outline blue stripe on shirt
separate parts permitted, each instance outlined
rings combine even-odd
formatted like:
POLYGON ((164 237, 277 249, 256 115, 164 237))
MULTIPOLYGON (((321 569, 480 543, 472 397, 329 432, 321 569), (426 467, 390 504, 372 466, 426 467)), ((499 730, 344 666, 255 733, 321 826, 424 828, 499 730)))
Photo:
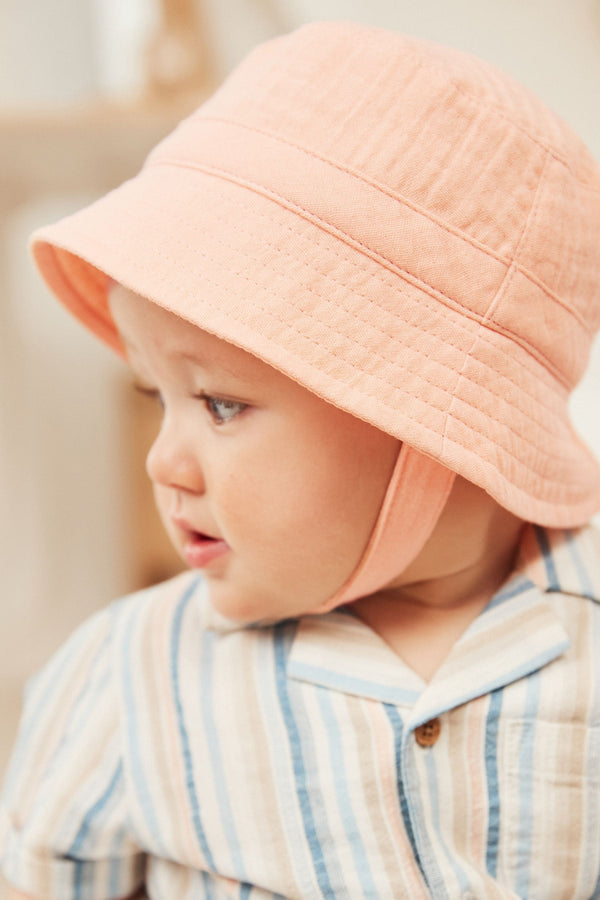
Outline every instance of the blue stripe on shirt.
POLYGON ((503 688, 495 690, 491 695, 486 725, 485 748, 485 761, 487 781, 488 801, 488 824, 486 862, 487 871, 494 879, 497 875, 500 823, 500 801, 498 773, 498 736, 499 720, 503 697, 503 688))
POLYGON ((528 577, 520 576, 515 579, 511 579, 500 591, 494 595, 486 607, 482 615, 484 615, 490 610, 500 605, 506 601, 528 591, 535 587, 534 583, 528 577))
POLYGON ((203 634, 200 681, 198 688, 201 699, 203 721, 212 769, 211 774, 223 824, 223 830, 228 836, 228 845, 237 876, 242 882, 246 876, 239 839, 229 797, 228 787, 223 765, 223 759, 214 714, 213 701, 214 644, 217 637, 214 632, 207 631, 203 634))
MULTIPOLYGON (((52 704, 58 687, 61 683, 72 662, 80 654, 80 643, 85 645, 88 632, 92 632, 100 616, 108 616, 106 611, 93 617, 75 632, 56 658, 36 676, 35 681, 41 680, 46 682, 40 696, 35 698, 36 702, 32 709, 30 701, 27 706, 27 714, 19 731, 13 754, 12 762, 5 776, 4 790, 9 797, 13 784, 13 769, 25 754, 45 712, 52 704)), ((105 636, 97 650, 87 672, 87 677, 73 703, 65 730, 69 728, 83 700, 87 700, 89 685, 94 679, 94 671, 99 660, 102 664, 105 659, 106 646, 110 638, 110 632, 105 636)), ((94 704, 84 705, 83 709, 89 713, 94 704)), ((32 683, 31 690, 36 688, 32 683)))
POLYGON ((567 542, 571 557, 574 563, 576 569, 583 595, 594 601, 596 598, 596 594, 584 564, 577 546, 577 542, 572 532, 566 532, 567 542))
POLYGON ((307 784, 307 776, 302 751, 302 744, 289 697, 286 668, 285 648, 282 633, 286 625, 278 625, 274 630, 274 647, 278 698, 287 732, 296 785, 296 791, 303 820, 305 834, 309 845, 315 873, 319 886, 325 897, 335 897, 330 881, 321 845, 319 840, 307 784))
POLYGON ((539 526, 534 526, 536 538, 538 545, 542 554, 548 582, 548 589, 551 591, 559 591, 560 587, 556 569, 547 532, 539 526))
POLYGON ((540 673, 536 672, 528 678, 522 730, 519 751, 519 774, 520 778, 519 801, 519 826, 518 855, 515 876, 515 885, 519 898, 525 900, 529 897, 530 871, 532 854, 531 837, 533 829, 533 805, 532 776, 534 765, 533 757, 535 741, 535 731, 540 695, 540 673))
POLYGON ((420 691, 413 690, 352 677, 345 673, 343 674, 307 663, 294 660, 288 666, 288 673, 290 677, 318 684, 347 693, 355 693, 359 696, 365 696, 396 705, 414 705, 420 697, 420 691))
POLYGON ((421 857, 417 844, 406 793, 402 771, 402 763, 404 731, 404 726, 398 710, 393 705, 385 704, 385 710, 393 730, 396 761, 397 783, 401 813, 406 832, 413 854, 425 883, 428 883, 421 857))
POLYGON ((341 737, 341 732, 336 720, 329 693, 326 688, 317 688, 317 698, 327 732, 331 764, 332 774, 340 815, 352 853, 353 862, 366 898, 377 897, 377 891, 370 868, 368 857, 353 810, 348 789, 348 780, 345 763, 345 753, 341 737))
POLYGON ((118 786, 122 779, 122 762, 120 759, 105 790, 96 801, 88 810, 68 851, 67 855, 71 857, 76 857, 80 855, 83 849, 83 845, 91 830, 94 819, 100 815, 116 792, 118 786))
POLYGON ((123 698, 126 708, 126 716, 127 738, 130 755, 131 778, 147 826, 152 835, 153 839, 163 855, 167 856, 166 846, 163 837, 151 799, 151 790, 145 776, 143 760, 144 754, 139 742, 140 730, 137 723, 138 719, 138 704, 133 686, 132 659, 131 648, 136 617, 130 613, 124 635, 122 647, 122 676, 121 681, 123 698))
POLYGON ((440 825, 439 806, 439 794, 437 774, 433 751, 431 747, 421 749, 425 755, 425 767, 427 774, 429 793, 431 800, 431 813, 437 832, 441 846, 451 868, 455 874, 459 885, 462 892, 466 892, 470 885, 470 883, 463 868, 458 863, 457 855, 452 855, 443 836, 444 832, 440 825))
POLYGON ((183 613, 195 592, 197 585, 194 581, 184 594, 178 604, 174 614, 171 638, 171 674, 177 719, 182 748, 186 778, 186 786, 191 809, 194 829, 203 855, 208 867, 214 869, 214 863, 201 820, 200 811, 194 776, 192 754, 185 723, 180 689, 178 661, 180 657, 179 650, 181 639, 183 613))

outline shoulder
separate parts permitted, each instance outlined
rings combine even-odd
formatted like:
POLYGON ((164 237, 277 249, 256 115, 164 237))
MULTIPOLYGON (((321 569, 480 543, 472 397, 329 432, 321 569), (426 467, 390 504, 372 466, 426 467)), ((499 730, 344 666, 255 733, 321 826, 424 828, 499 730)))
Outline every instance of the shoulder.
POLYGON ((30 680, 26 689, 25 717, 31 717, 41 725, 43 710, 71 707, 86 694, 89 699, 95 688, 106 693, 114 677, 115 655, 126 641, 132 647, 147 640, 148 635, 161 628, 171 628, 174 621, 186 607, 198 618, 203 604, 203 586, 195 573, 187 572, 168 581, 121 598, 93 614, 77 627, 43 667, 30 680))
POLYGON ((198 589, 198 578, 191 573, 117 601, 86 620, 31 681, 0 807, 0 839, 2 863, 8 879, 32 896, 45 895, 44 886, 52 882, 60 895, 71 896, 72 885, 90 885, 89 896, 102 896, 109 871, 119 896, 127 896, 142 882, 144 858, 136 828, 132 825, 132 772, 136 761, 127 755, 126 731, 140 720, 128 698, 136 695, 135 685, 153 672, 137 669, 135 647, 148 644, 148 635, 159 634, 164 627, 170 630, 180 611, 192 605, 198 589))
POLYGON ((120 646, 125 640, 133 652, 143 646, 159 633, 170 633, 174 628, 185 627, 203 628, 210 617, 210 608, 208 591, 205 580, 195 572, 187 571, 169 580, 126 596, 114 602, 106 611, 111 620, 111 629, 113 646, 120 646))
POLYGON ((208 593, 206 583, 202 576, 193 571, 186 571, 170 579, 125 596, 115 601, 107 608, 107 612, 114 620, 117 632, 124 627, 134 628, 171 620, 186 610, 199 618, 209 616, 208 593))
POLYGON ((525 535, 522 547, 522 557, 525 561, 525 574, 538 589, 555 622, 562 630, 562 637, 567 648, 555 665, 547 668, 547 683, 554 685, 549 691, 551 711, 547 716, 561 716, 560 710, 564 708, 564 718, 571 721, 575 715, 571 707, 571 700, 576 697, 577 713, 595 722, 600 721, 600 661, 597 650, 600 633, 600 532, 594 525, 586 525, 576 529, 550 529, 532 526, 525 535), (589 709, 584 710, 582 685, 595 686, 589 709))
POLYGON ((182 608, 195 606, 192 601, 201 590, 195 573, 186 573, 170 581, 125 597, 100 610, 83 622, 27 685, 19 730, 5 785, 3 802, 16 803, 22 814, 36 803, 42 789, 49 790, 64 780, 65 795, 71 791, 76 770, 82 765, 82 778, 91 766, 91 756, 98 766, 118 766, 122 745, 123 711, 122 695, 132 693, 131 685, 140 679, 134 671, 142 647, 146 659, 158 634, 172 630, 174 621, 182 608), (127 681, 124 691, 124 668, 127 681))
POLYGON ((537 526, 528 526, 525 531, 520 549, 519 568, 540 588, 547 593, 557 593, 591 601, 600 612, 600 531, 593 525, 587 525, 576 529, 550 529, 537 526))

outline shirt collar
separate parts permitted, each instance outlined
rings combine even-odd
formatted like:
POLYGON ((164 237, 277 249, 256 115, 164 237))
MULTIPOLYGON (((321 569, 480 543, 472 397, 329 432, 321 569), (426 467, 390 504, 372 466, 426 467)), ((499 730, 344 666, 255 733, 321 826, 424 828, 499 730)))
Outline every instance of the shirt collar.
POLYGON ((299 623, 288 661, 288 674, 291 678, 407 708, 411 722, 415 726, 445 711, 528 675, 560 656, 569 647, 569 639, 563 623, 548 596, 554 592, 566 593, 600 602, 600 540, 597 532, 589 527, 575 531, 550 530, 528 525, 524 532, 515 573, 460 638, 432 680, 427 684, 402 661, 377 634, 348 610, 338 610, 324 616, 303 618, 299 623))

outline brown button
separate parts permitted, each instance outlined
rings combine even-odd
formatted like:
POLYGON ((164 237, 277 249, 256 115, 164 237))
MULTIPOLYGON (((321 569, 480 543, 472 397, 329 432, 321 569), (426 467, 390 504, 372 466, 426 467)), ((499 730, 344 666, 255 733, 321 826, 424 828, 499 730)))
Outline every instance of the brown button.
POLYGON ((415 729, 415 736, 416 740, 420 746, 427 747, 431 746, 437 742, 441 731, 441 723, 438 717, 422 724, 415 729))

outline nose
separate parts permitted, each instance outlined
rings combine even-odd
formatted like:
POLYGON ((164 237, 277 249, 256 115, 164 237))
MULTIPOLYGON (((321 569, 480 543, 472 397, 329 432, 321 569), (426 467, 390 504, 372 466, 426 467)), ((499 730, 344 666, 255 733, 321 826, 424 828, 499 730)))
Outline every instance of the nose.
POLYGON ((203 493, 205 489, 204 475, 195 442, 174 423, 169 422, 165 416, 161 428, 146 457, 146 470, 152 482, 156 485, 194 493, 203 493))

